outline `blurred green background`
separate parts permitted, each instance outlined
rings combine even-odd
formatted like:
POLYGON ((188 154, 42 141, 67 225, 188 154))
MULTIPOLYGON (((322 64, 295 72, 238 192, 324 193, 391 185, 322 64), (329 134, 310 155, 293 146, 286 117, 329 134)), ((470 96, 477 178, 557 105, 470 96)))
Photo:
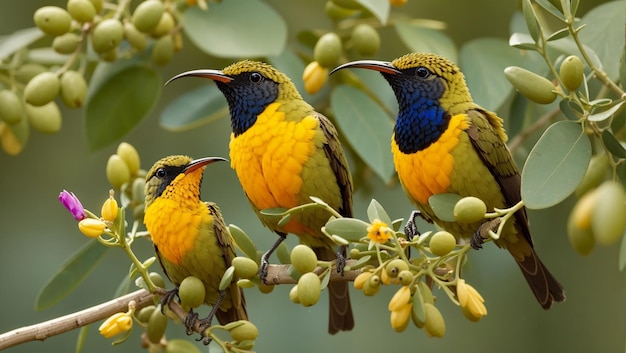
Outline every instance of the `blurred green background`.
MULTIPOLYGON (((626 339, 625 282, 617 267, 617 247, 596 249, 586 258, 579 257, 569 245, 565 232, 566 219, 573 200, 568 198, 563 205, 530 214, 536 247, 544 262, 565 287, 568 300, 546 312, 536 303, 519 270, 508 254, 489 243, 482 251, 472 252, 463 276, 483 294, 489 314, 479 323, 470 323, 441 291, 433 290, 441 299, 437 305, 446 320, 447 330, 444 339, 431 339, 411 325, 404 333, 397 334, 390 327, 387 303, 396 288, 384 288, 375 298, 366 297, 356 291, 351 292, 357 327, 353 331, 332 336, 327 335, 327 304, 326 295, 315 307, 307 308, 291 303, 288 298, 289 286, 280 286, 267 296, 254 289, 246 290, 249 314, 261 332, 254 350, 261 352, 376 352, 381 351, 458 352, 624 352, 626 339)), ((88 240, 79 232, 74 221, 56 199, 62 189, 73 191, 88 209, 98 212, 110 189, 104 173, 107 157, 115 151, 116 145, 91 153, 87 152, 81 111, 63 110, 63 128, 58 135, 44 135, 33 131, 26 149, 16 158, 0 153, 0 198, 2 205, 0 216, 0 282, 0 333, 53 318, 111 299, 130 262, 120 250, 109 251, 94 272, 69 296, 52 308, 39 312, 33 310, 36 294, 64 261, 88 240)), ((146 119, 124 139, 134 145, 140 153, 144 170, 164 155, 185 154, 193 156, 228 156, 229 121, 225 119, 185 132, 169 132, 159 127, 158 116, 168 102, 190 88, 213 83, 200 80, 186 80, 164 88, 161 100, 146 119)), ((420 1, 409 0, 405 7, 391 9, 415 17, 439 20, 448 24, 447 34, 459 45, 479 37, 508 38, 510 17, 519 9, 516 1, 460 0, 420 1)), ((248 232, 260 249, 267 248, 276 237, 262 227, 250 208, 233 171, 224 163, 211 166, 204 175, 203 198, 219 203, 227 223, 235 223, 248 232)), ((287 20, 291 41, 300 28, 331 28, 332 24, 323 14, 324 0, 290 1, 267 1, 287 20)), ((355 217, 363 218, 371 197, 377 199, 394 218, 407 217, 412 208, 397 185, 387 186, 372 174, 367 193, 358 189, 355 196, 355 217)), ((32 26, 32 13, 46 3, 65 7, 65 1, 3 0, 0 4, 0 35, 32 26)), ((208 57, 186 40, 184 51, 176 55, 172 63, 160 69, 163 81, 182 71, 201 67, 220 68, 231 62, 208 57)), ((32 342, 11 348, 6 352, 73 352, 78 330, 40 342, 32 342)), ((92 326, 84 352, 135 352, 141 350, 137 336, 122 345, 113 347, 92 326)), ((383 29, 383 48, 376 56, 389 61, 407 51, 390 30, 383 29)), ((134 248, 145 258, 152 256, 152 246, 146 241, 140 241, 134 248)), ((184 328, 179 325, 169 325, 168 337, 185 337, 184 328)), ((601 2, 582 0, 579 15, 601 2)))

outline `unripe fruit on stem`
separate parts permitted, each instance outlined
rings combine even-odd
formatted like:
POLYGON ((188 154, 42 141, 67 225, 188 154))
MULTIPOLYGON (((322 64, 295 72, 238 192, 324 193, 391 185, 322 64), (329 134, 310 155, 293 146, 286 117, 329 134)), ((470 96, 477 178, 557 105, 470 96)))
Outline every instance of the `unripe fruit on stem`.
POLYGON ((456 244, 456 240, 452 234, 446 231, 439 231, 432 236, 429 241, 429 246, 431 253, 437 256, 443 256, 447 254, 455 248, 456 244))
POLYGON ((241 325, 237 326, 230 331, 231 338, 236 341, 255 340, 258 336, 258 330, 255 325, 248 321, 242 321, 243 322, 241 325))
POLYGON ((155 305, 150 305, 141 309, 135 316, 139 322, 143 324, 147 324, 152 314, 155 309, 155 305))
POLYGON ((154 38, 159 38, 169 33, 175 25, 175 21, 173 16, 168 12, 164 12, 161 17, 157 25, 150 34, 154 38))
POLYGON ((59 94, 60 88, 60 82, 59 78, 55 73, 49 72, 43 72, 32 79, 28 82, 24 90, 24 97, 26 102, 34 106, 42 106, 49 103, 59 94))
POLYGON ((318 39, 314 48, 314 60, 318 62, 320 66, 327 68, 336 65, 341 55, 342 51, 342 44, 341 40, 337 34, 331 32, 323 35, 318 39))
POLYGON ((15 74, 15 78, 19 81, 23 83, 27 83, 33 78, 41 73, 46 72, 47 68, 41 65, 37 64, 29 63, 25 63, 18 68, 15 74))
POLYGON ((104 0, 91 0, 89 1, 93 4, 96 11, 96 13, 98 13, 102 10, 103 6, 103 4, 104 0))
POLYGON ((325 11, 327 16, 331 19, 336 21, 353 15, 359 11, 357 10, 344 8, 337 5, 332 1, 328 0, 325 5, 325 11))
POLYGON ((298 285, 296 285, 292 287, 289 293, 290 300, 294 303, 296 304, 300 304, 300 301, 298 295, 298 285))
POLYGON ((530 100, 540 104, 548 104, 554 101, 557 95, 554 91, 555 89, 554 85, 547 79, 523 68, 514 66, 511 66, 504 69, 505 76, 518 92, 530 100))
POLYGON ((124 31, 122 23, 118 20, 114 18, 110 18, 102 21, 94 28, 91 34, 91 40, 92 46, 95 52, 100 54, 111 51, 117 48, 124 36, 124 31))
POLYGON ((52 43, 52 47, 57 53, 64 54, 70 54, 76 51, 80 42, 80 37, 75 33, 69 32, 54 38, 52 43))
POLYGON ((291 263, 297 271, 301 274, 311 272, 316 268, 317 264, 317 257, 314 251, 309 247, 305 245, 300 244, 295 246, 292 250, 290 254, 290 259, 291 263))
POLYGON ((150 342, 155 344, 159 343, 164 334, 167 327, 168 322, 168 318, 164 315, 161 312, 160 306, 158 306, 152 313, 148 322, 146 333, 148 338, 150 342))
POLYGON ((61 76, 60 85, 61 100, 70 108, 81 108, 86 100, 88 87, 83 75, 76 71, 71 70, 66 72, 61 76))
POLYGON ((398 281, 399 281, 401 285, 406 286, 410 285, 413 281, 414 280, 414 276, 412 272, 407 270, 403 270, 405 271, 401 271, 398 276, 398 281))
POLYGON ((126 142, 122 142, 117 146, 116 154, 124 161, 128 168, 131 175, 136 176, 139 170, 140 166, 140 157, 137 151, 134 146, 126 142))
POLYGON ((174 44, 172 36, 168 35, 159 38, 154 45, 152 49, 151 58, 153 62, 157 65, 165 65, 169 63, 172 59, 174 54, 174 44))
POLYGON ((362 272, 355 278, 354 283, 354 288, 357 289, 361 289, 365 286, 364 285, 369 279, 372 275, 372 273, 370 272, 362 272))
POLYGON ((584 67, 582 62, 580 58, 575 55, 571 55, 566 58, 561 65, 559 72, 560 79, 564 86, 570 91, 574 91, 582 84, 584 77, 584 67))
POLYGON ((67 9, 71 16, 78 22, 83 23, 92 21, 96 13, 96 9, 93 3, 88 0, 68 0, 67 5, 67 9))
POLYGON ((60 7, 52 6, 44 6, 35 11, 33 18, 35 25, 47 34, 54 36, 58 36, 66 33, 70 30, 72 18, 68 12, 60 7))
POLYGON ((34 106, 27 104, 25 106, 26 114, 31 127, 40 132, 50 134, 56 133, 61 129, 62 121, 62 116, 57 104, 52 101, 42 106, 34 106))
POLYGON ((396 278, 401 271, 404 271, 409 269, 408 265, 404 260, 400 259, 395 259, 393 260, 392 260, 386 265, 385 270, 388 276, 392 278, 396 278))
POLYGON ((365 56, 371 56, 377 53, 379 49, 380 45, 380 37, 376 29, 370 25, 366 24, 359 24, 353 28, 351 35, 351 42, 358 54, 365 56))
POLYGON ((234 267, 235 275, 239 278, 247 279, 251 278, 257 274, 259 268, 257 263, 253 260, 247 257, 243 257, 237 256, 232 261, 232 266, 234 267))
POLYGON ((149 33, 155 29, 159 22, 164 12, 164 6, 162 2, 158 0, 148 0, 139 4, 135 10, 132 15, 132 24, 141 32, 145 33, 149 33))
POLYGON ((486 211, 486 205, 481 199, 471 196, 462 198, 456 203, 453 211, 455 219, 459 222, 464 223, 472 223, 477 222, 483 219, 485 215, 486 211))
POLYGON ((119 189, 122 185, 130 180, 131 175, 128 167, 119 155, 115 154, 110 156, 107 162, 106 168, 106 172, 107 178, 109 182, 114 188, 119 189))
POLYGON ((375 275, 372 275, 364 282, 362 290, 365 296, 372 296, 376 295, 379 291, 381 287, 381 281, 379 276, 375 275))
POLYGON ((203 282, 198 278, 193 276, 189 276, 184 279, 180 284, 179 289, 179 297, 181 301, 181 305, 185 308, 195 308, 199 306, 204 303, 206 291, 203 282))
POLYGON ((597 199, 596 206, 593 210, 591 223, 593 233, 597 242, 602 245, 610 245, 619 240, 623 236, 626 225, 626 194, 622 184, 614 181, 606 181, 597 188, 597 199))
POLYGON ((582 179, 575 191, 576 196, 581 197, 589 191, 595 188, 602 183, 609 169, 608 157, 604 154, 592 156, 585 174, 582 179))
POLYGON ((126 22, 124 25, 124 36, 127 40, 133 47, 139 51, 143 51, 147 45, 147 40, 146 35, 142 33, 130 22, 126 22))
POLYGON ((150 272, 149 275, 150 280, 151 280, 154 285, 161 288, 165 288, 166 287, 165 282, 163 278, 159 273, 155 272, 150 272))
POLYGON ((297 295, 301 304, 306 307, 312 306, 317 303, 320 297, 321 293, 321 282, 318 276, 315 273, 309 272, 301 276, 298 281, 297 290, 297 295))
POLYGON ((266 285, 262 283, 261 283, 257 286, 259 291, 264 294, 268 294, 272 292, 274 290, 275 286, 273 285, 266 285))
POLYGON ((185 339, 168 339, 166 345, 164 349, 164 353, 202 353, 195 344, 185 339))
POLYGON ((2 107, 0 110, 0 120, 12 125, 19 123, 24 117, 24 112, 22 108, 22 104, 19 98, 16 93, 10 90, 6 89, 0 91, 0 107, 2 107))

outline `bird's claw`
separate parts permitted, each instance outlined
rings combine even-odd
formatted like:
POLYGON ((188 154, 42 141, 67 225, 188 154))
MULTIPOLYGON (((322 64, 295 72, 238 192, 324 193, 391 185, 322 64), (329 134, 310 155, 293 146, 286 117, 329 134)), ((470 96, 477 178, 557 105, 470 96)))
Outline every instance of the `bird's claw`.
POLYGON ((415 236, 419 237, 420 233, 417 227, 416 217, 422 217, 422 213, 418 210, 413 210, 415 211, 412 211, 406 224, 404 229, 407 240, 411 241, 415 236))
POLYGON ((184 321, 184 325, 186 329, 186 334, 191 336, 194 332, 194 326, 198 319, 198 314, 190 310, 189 314, 185 317, 184 321))
POLYGON ((268 273, 269 261, 262 257, 259 272, 259 277, 261 281, 264 285, 268 285, 267 279, 268 273))
POLYGON ((160 309, 162 314, 165 314, 164 310, 166 306, 169 306, 170 304, 178 294, 178 287, 177 287, 173 289, 165 292, 161 299, 161 309, 160 309))
POLYGON ((481 236, 480 231, 478 231, 474 233, 470 240, 470 244, 473 249, 476 250, 482 249, 482 245, 484 242, 484 238, 481 236))
POLYGON ((344 245, 339 248, 339 249, 336 254, 337 259, 336 262, 336 267, 337 273, 340 273, 342 277, 344 274, 344 269, 346 265, 346 254, 345 256, 346 250, 346 246, 344 245))

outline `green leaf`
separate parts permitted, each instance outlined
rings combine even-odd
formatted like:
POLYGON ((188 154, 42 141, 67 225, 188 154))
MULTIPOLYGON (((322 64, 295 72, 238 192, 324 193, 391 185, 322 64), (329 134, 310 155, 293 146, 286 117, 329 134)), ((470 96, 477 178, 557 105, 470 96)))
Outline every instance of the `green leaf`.
POLYGON ((178 97, 169 104, 162 112, 160 118, 160 125, 165 129, 172 131, 186 131, 215 121, 229 116, 228 104, 226 100, 215 84, 209 83, 209 84, 190 91, 178 97))
POLYGON ((30 28, 22 29, 15 32, 9 35, 3 36, 0 39, 0 61, 2 61, 19 50, 20 49, 25 47, 44 37, 45 33, 40 30, 36 27, 32 27, 30 28))
MULTIPOLYGON (((543 8, 554 16, 562 21, 565 21, 565 18, 563 14, 560 10, 547 0, 536 0, 537 4, 543 8)), ((568 0, 568 4, 569 4, 569 0, 568 0)))
POLYGON ((337 218, 329 221, 325 226, 326 233, 338 235, 347 240, 352 242, 356 242, 367 235, 367 229, 370 225, 370 224, 361 220, 352 218, 337 218))
POLYGON ((69 55, 60 54, 56 52, 53 48, 49 47, 43 48, 37 48, 29 49, 27 55, 27 61, 33 62, 44 65, 61 65, 67 62, 70 57, 69 55))
POLYGON ((443 56, 454 62, 458 62, 457 51, 454 43, 451 38, 439 30, 416 25, 411 22, 403 21, 399 21, 395 23, 395 29, 403 43, 413 52, 428 52, 438 54, 443 56))
POLYGON ((535 43, 529 35, 525 33, 520 33, 516 32, 511 35, 509 39, 509 46, 524 50, 530 50, 534 51, 537 50, 535 43))
POLYGON ((548 41, 552 41, 564 38, 568 36, 569 36, 569 32, 568 28, 564 28, 562 29, 557 31, 550 35, 546 40, 548 41))
POLYGON ((457 194, 447 193, 443 193, 439 194, 436 194, 429 197, 428 202, 432 209, 435 213, 438 218, 444 221, 451 222, 455 222, 456 220, 454 217, 454 208, 456 204, 461 198, 461 196, 457 194))
POLYGON ((390 8, 390 2, 387 0, 355 0, 360 4, 378 18, 382 25, 386 24, 389 16, 390 8))
POLYGON ((366 264, 371 260, 372 256, 370 255, 365 255, 367 256, 360 257, 356 262, 351 265, 345 267, 345 271, 349 271, 357 269, 365 265, 366 264))
POLYGON ((589 140, 578 123, 570 121, 559 121, 548 128, 540 138, 531 151, 522 171, 521 182, 521 195, 526 206, 530 209, 542 209, 550 207, 562 201, 573 192, 580 182, 586 171, 591 155, 591 148, 589 140))
POLYGON ((620 101, 620 102, 616 104, 610 108, 601 112, 589 115, 588 119, 589 121, 598 122, 603 121, 612 117, 619 109, 624 103, 626 101, 620 101))
POLYGON ((111 76, 98 87, 88 98, 86 106, 86 134, 89 147, 92 151, 105 146, 124 136, 138 124, 149 112, 155 104, 160 95, 162 83, 159 74, 151 68, 143 66, 129 66, 111 76))
POLYGON ((276 254, 281 264, 291 264, 290 253, 289 247, 288 247, 287 243, 283 241, 279 245, 276 250, 276 254))
POLYGON ((578 111, 580 108, 574 101, 564 99, 559 102, 559 108, 561 111, 561 113, 569 119, 575 121, 579 120, 582 113, 578 111))
POLYGON ((268 62, 278 70, 284 73, 288 77, 290 77, 292 81, 302 96, 305 101, 314 106, 326 100, 327 96, 330 91, 330 85, 324 85, 321 90, 314 94, 309 94, 304 88, 304 82, 302 79, 302 75, 305 68, 305 65, 299 57, 291 50, 287 49, 288 50, 283 50, 281 54, 276 56, 268 56, 268 62))
POLYGON ((264 209, 259 212, 263 215, 274 217, 277 217, 285 215, 289 210, 290 209, 282 208, 267 208, 269 209, 264 209))
POLYGON ((602 133, 602 139, 604 144, 611 153, 615 156, 619 158, 626 159, 626 150, 612 132, 608 130, 604 130, 602 133))
POLYGON ((270 6, 264 2, 257 0, 230 0, 210 4, 209 11, 204 11, 197 7, 188 8, 183 14, 183 29, 195 45, 204 52, 210 55, 223 58, 247 58, 277 55, 283 51, 287 38, 287 26, 283 18, 270 6))
POLYGON ((242 229, 237 226, 233 224, 229 224, 228 227, 231 235, 234 241, 237 246, 247 257, 251 259, 256 260, 257 254, 257 250, 255 245, 248 236, 242 229))
POLYGON ((37 296, 35 304, 35 310, 42 310, 50 307, 58 302, 75 289, 87 276, 96 266, 108 249, 108 247, 102 245, 96 240, 92 240, 80 249, 65 263, 61 267, 58 271, 46 284, 37 296))
POLYGON ((226 288, 228 288, 232 281, 234 277, 234 271, 235 269, 232 265, 226 269, 223 276, 220 281, 218 289, 221 291, 226 290, 226 288))
POLYGON ((369 221, 372 222, 377 219, 385 223, 389 226, 392 225, 392 221, 387 213, 380 203, 376 199, 372 199, 367 209, 367 213, 369 221))
POLYGON ((539 39, 540 29, 538 21, 530 0, 522 0, 522 9, 527 28, 531 36, 536 43, 539 39))
POLYGON ((362 91, 351 86, 345 85, 339 85, 331 92, 331 106, 335 114, 336 122, 343 135, 354 149, 361 159, 365 161, 384 182, 389 183, 394 173, 393 162, 390 153, 390 140, 393 129, 393 125, 388 115, 362 91))
POLYGON ((619 61, 624 49, 624 29, 626 25, 625 6, 625 1, 613 1, 598 6, 592 9, 582 18, 582 22, 588 26, 580 32, 580 38, 584 44, 593 49, 597 56, 601 61, 604 70, 612 80, 618 78, 618 69, 619 61))
POLYGON ((626 266, 626 236, 624 236, 623 238, 622 236, 618 257, 619 271, 623 271, 626 266))

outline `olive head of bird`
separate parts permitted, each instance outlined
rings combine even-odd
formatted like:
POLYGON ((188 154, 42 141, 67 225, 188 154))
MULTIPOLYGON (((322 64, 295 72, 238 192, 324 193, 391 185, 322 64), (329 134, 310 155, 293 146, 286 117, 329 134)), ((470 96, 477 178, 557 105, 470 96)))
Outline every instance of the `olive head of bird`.
POLYGON ((303 101, 301 96, 292 82, 288 77, 267 63, 245 60, 233 64, 221 70, 208 69, 187 71, 177 75, 170 79, 166 84, 181 77, 192 76, 208 78, 214 80, 228 102, 233 132, 236 136, 244 132, 255 123, 257 116, 263 112, 268 105, 276 101, 281 101, 285 102, 294 100, 303 101))
POLYGON ((209 157, 193 160, 190 157, 182 155, 173 155, 161 159, 154 164, 148 172, 146 176, 145 195, 145 205, 146 209, 170 187, 172 190, 185 176, 197 173, 201 173, 194 181, 191 186, 196 189, 195 192, 199 195, 200 185, 204 168, 209 164, 218 161, 226 161, 226 159, 218 157, 209 157))

